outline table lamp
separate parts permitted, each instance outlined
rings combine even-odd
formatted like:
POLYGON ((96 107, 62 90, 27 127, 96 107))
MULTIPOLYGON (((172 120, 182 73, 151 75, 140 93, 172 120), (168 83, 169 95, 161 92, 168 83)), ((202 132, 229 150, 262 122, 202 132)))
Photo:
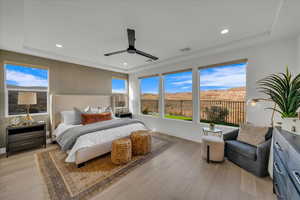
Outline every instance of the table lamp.
POLYGON ((35 92, 19 92, 18 95, 18 105, 26 105, 26 110, 27 114, 25 118, 26 121, 29 122, 33 122, 33 120, 29 113, 30 105, 37 104, 37 97, 35 92))

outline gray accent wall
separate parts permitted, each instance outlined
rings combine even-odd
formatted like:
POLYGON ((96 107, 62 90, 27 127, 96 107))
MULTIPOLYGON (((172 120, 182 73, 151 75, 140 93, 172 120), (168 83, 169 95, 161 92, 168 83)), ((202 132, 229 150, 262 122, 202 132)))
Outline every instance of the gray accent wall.
MULTIPOLYGON (((13 62, 23 64, 24 66, 29 65, 35 65, 45 67, 49 70, 49 94, 111 94, 112 89, 111 84, 112 76, 118 76, 127 78, 129 76, 126 74, 99 69, 81 65, 63 62, 55 60, 28 55, 2 50, 0 48, 0 147, 4 147, 5 141, 5 128, 9 122, 9 118, 5 118, 5 101, 4 78, 4 62, 13 62)), ((37 116, 32 116, 37 120, 44 120, 49 121, 49 115, 39 115, 37 116)))

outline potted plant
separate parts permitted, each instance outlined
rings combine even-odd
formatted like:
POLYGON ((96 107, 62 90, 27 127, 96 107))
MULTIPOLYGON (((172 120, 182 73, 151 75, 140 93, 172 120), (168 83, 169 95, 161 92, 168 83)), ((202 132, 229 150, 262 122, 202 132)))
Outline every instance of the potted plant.
MULTIPOLYGON (((297 112, 300 106, 300 74, 293 76, 291 72, 289 71, 287 66, 285 73, 272 74, 263 79, 258 82, 260 91, 268 96, 275 103, 277 108, 267 108, 272 109, 281 114, 282 120, 283 118, 282 128, 287 130, 292 131, 294 125, 295 127, 298 114, 297 112)), ((298 132, 300 130, 295 130, 298 132)))
POLYGON ((208 124, 210 125, 209 126, 210 130, 214 130, 215 126, 216 125, 212 122, 208 124))

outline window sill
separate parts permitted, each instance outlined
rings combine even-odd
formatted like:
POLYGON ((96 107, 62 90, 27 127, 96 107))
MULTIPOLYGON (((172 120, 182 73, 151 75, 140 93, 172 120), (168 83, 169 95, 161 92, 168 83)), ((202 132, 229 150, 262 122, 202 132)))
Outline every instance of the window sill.
POLYGON ((161 118, 160 116, 146 115, 142 114, 138 114, 138 117, 142 117, 156 119, 171 120, 169 121, 181 122, 191 124, 194 122, 192 121, 185 120, 173 119, 163 117, 161 118))
POLYGON ((162 119, 168 120, 172 121, 181 122, 192 124, 193 122, 194 121, 186 120, 175 119, 163 117, 162 119))
POLYGON ((157 116, 153 115, 139 114, 137 115, 140 117, 147 117, 157 119, 161 118, 160 117, 159 115, 157 116))
MULTIPOLYGON (((23 117, 27 115, 28 114, 20 114, 16 115, 8 115, 4 116, 7 118, 18 117, 23 117)), ((32 116, 38 116, 45 115, 49 115, 48 111, 47 113, 35 113, 29 114, 32 116)))
MULTIPOLYGON (((208 127, 209 125, 209 123, 201 122, 197 122, 185 120, 173 119, 162 117, 164 118, 158 117, 160 116, 156 117, 151 115, 147 115, 139 114, 136 116, 140 117, 156 119, 160 119, 172 121, 181 123, 190 124, 194 124, 198 125, 202 128, 204 127, 208 127)), ((223 130, 226 129, 236 129, 239 128, 234 126, 220 125, 216 124, 216 127, 223 130)))

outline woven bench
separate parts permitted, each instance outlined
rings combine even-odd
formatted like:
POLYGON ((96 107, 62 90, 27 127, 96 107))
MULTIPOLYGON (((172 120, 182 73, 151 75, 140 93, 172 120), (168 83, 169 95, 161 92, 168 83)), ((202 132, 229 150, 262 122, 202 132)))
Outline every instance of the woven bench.
POLYGON ((121 138, 123 139, 118 139, 113 141, 112 146, 111 159, 113 163, 118 165, 127 163, 131 160, 132 156, 132 147, 131 140, 128 138, 121 138))
POLYGON ((151 152, 151 134, 146 130, 140 130, 131 133, 130 137, 132 144, 132 151, 133 155, 144 155, 150 152, 151 152))

